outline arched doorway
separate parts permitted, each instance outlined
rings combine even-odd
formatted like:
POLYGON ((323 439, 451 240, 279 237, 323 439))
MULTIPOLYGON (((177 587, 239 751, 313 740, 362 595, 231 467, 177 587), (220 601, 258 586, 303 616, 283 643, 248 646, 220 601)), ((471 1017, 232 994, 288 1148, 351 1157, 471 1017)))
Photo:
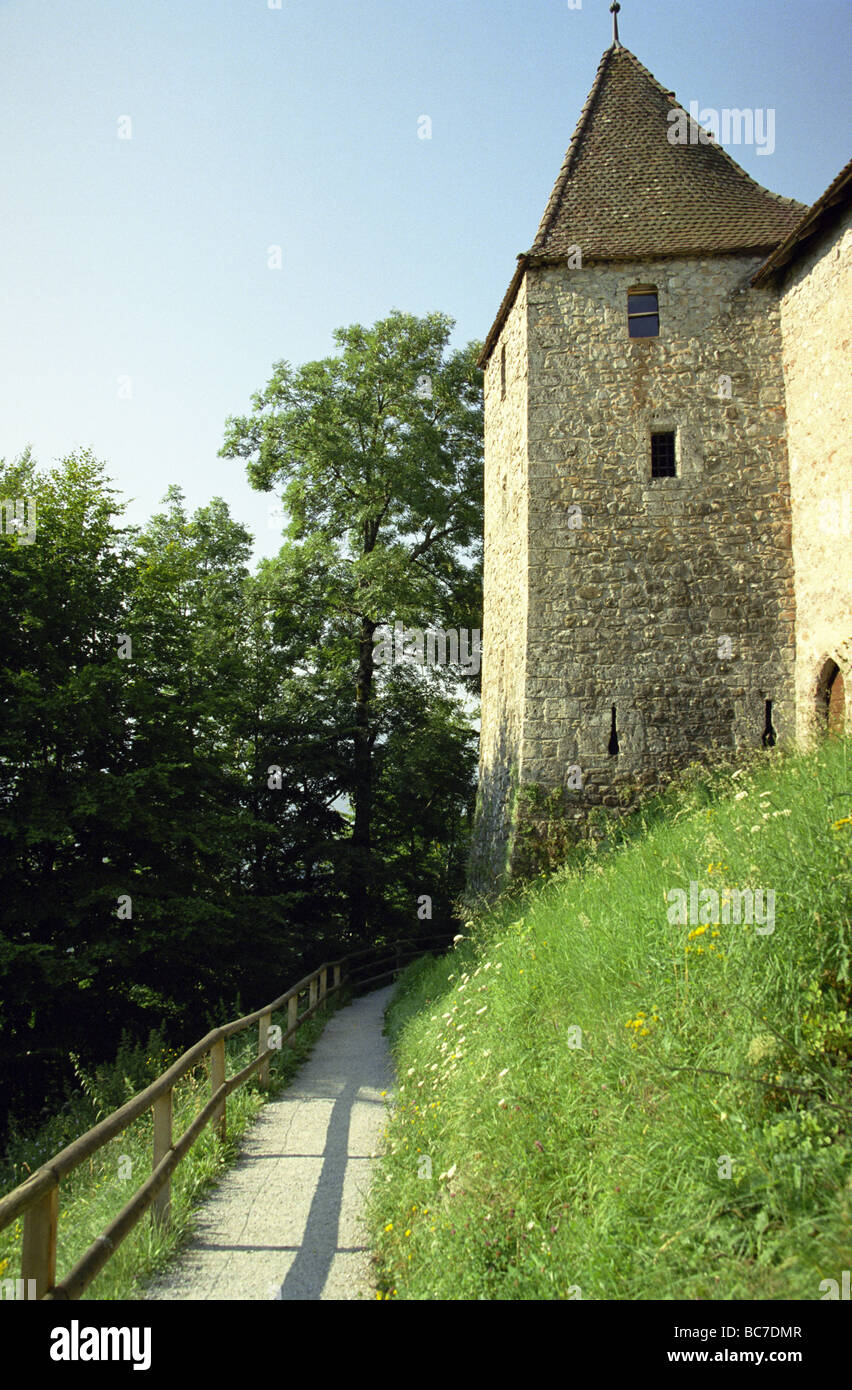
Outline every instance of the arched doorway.
POLYGON ((829 658, 824 663, 817 683, 816 702, 817 724, 820 732, 832 736, 840 736, 845 732, 846 718, 846 694, 843 674, 836 662, 829 658))

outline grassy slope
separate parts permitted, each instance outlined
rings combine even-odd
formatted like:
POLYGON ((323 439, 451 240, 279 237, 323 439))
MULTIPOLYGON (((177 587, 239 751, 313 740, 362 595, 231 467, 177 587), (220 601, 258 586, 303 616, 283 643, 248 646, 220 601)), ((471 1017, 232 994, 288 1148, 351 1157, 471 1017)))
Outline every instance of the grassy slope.
POLYGON ((620 848, 603 848, 521 899, 503 902, 472 924, 468 937, 446 958, 418 963, 405 974, 387 1017, 400 1080, 382 1165, 371 1193, 370 1218, 383 1296, 419 1299, 819 1299, 821 1279, 839 1277, 852 1260, 852 1048, 850 860, 852 807, 852 758, 848 742, 831 741, 812 755, 765 753, 742 770, 695 774, 640 816, 620 848), (775 931, 750 926, 670 924, 667 891, 693 881, 704 887, 772 888, 775 893, 775 931))

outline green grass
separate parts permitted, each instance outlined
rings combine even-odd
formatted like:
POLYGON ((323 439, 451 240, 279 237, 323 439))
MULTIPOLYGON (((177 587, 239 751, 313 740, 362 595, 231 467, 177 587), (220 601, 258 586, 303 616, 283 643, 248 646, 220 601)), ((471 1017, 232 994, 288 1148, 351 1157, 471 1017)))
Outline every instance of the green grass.
POLYGON ((830 740, 812 754, 763 752, 739 769, 691 770, 675 786, 615 828, 609 841, 585 848, 554 876, 478 915, 450 956, 418 962, 405 973, 388 1012, 387 1027, 398 1070, 398 1092, 368 1207, 380 1296, 413 1299, 820 1299, 822 1279, 839 1279, 852 1262, 852 927, 852 775, 849 741, 830 740), (706 887, 774 890, 774 932, 764 924, 678 923, 670 891, 706 887))
MULTIPOLYGON (((269 1097, 288 1083, 309 1054, 336 1003, 330 999, 326 1018, 320 1012, 298 1029, 294 1047, 287 1043, 270 1060, 270 1093, 262 1093, 253 1077, 227 1099, 227 1140, 222 1143, 209 1124, 172 1176, 171 1223, 165 1230, 146 1213, 82 1297, 90 1300, 139 1299, 147 1280, 167 1266, 192 1232, 196 1212, 204 1195, 238 1157, 240 1137, 269 1097)), ((61 1184, 57 1247, 57 1278, 66 1274, 132 1195, 150 1171, 152 1158, 152 1118, 150 1110, 65 1178, 61 1184)), ((155 1032, 146 1047, 123 1045, 115 1062, 90 1075, 77 1068, 82 1088, 63 1111, 29 1137, 14 1134, 0 1168, 0 1192, 8 1192, 65 1145, 150 1083, 180 1055, 164 1047, 155 1032)), ((209 1098, 209 1072, 206 1062, 182 1078, 173 1091, 173 1135, 178 1138, 209 1098)), ((0 1279, 18 1278, 23 1221, 19 1220, 0 1232, 0 1279)), ((233 1075, 257 1053, 257 1030, 253 1027, 226 1041, 227 1075, 233 1075)), ((286 1009, 272 1019, 286 1032, 286 1009)))

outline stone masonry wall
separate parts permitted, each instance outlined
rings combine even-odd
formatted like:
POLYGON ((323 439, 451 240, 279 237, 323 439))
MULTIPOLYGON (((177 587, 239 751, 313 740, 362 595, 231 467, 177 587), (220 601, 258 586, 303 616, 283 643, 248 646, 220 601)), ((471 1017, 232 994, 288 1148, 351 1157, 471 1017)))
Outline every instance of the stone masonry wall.
POLYGON ((852 212, 848 212, 840 226, 818 241, 792 271, 782 289, 781 309, 790 466, 797 618, 796 690, 798 735, 806 743, 814 732, 817 682, 827 659, 835 661, 844 675, 848 727, 852 682, 852 438, 850 434, 850 346, 852 310, 852 212))
POLYGON ((486 370, 484 384, 485 417, 484 560, 482 695, 479 779, 476 821, 469 879, 473 891, 491 892, 506 869, 513 791, 520 777, 522 741, 526 635, 528 552, 528 475, 527 471, 528 363, 526 287, 523 283, 486 370), (505 399, 502 393, 502 359, 505 350, 505 399))
MULTIPOLYGON (((779 740, 793 736, 794 602, 778 293, 748 286, 759 255, 599 265, 531 267, 526 276, 529 347, 529 593, 521 771, 523 782, 562 787, 570 765, 580 767, 583 787, 568 794, 580 812, 597 803, 617 805, 619 785, 647 782, 711 749, 761 745, 767 699, 779 740), (642 340, 627 336, 627 293, 635 287, 657 287, 661 336, 642 340), (676 431, 677 477, 651 479, 650 434, 676 431), (617 757, 608 753, 612 706, 616 706, 617 757)), ((516 564, 524 548, 503 543, 490 560, 490 632, 520 607, 516 564)), ((486 417, 494 436, 493 378, 499 347, 488 370, 493 392, 486 395, 486 417)), ((507 706, 514 739, 519 723, 516 685, 507 706)))

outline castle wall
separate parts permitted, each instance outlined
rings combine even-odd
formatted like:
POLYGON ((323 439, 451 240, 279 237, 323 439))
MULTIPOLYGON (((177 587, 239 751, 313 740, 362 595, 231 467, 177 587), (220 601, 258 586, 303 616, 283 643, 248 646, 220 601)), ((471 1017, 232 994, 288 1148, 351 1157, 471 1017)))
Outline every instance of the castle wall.
POLYGON ((527 467, 528 359, 526 283, 522 284, 489 363, 484 378, 485 426, 484 451, 484 561, 482 695, 479 778, 475 832, 469 880, 474 891, 491 891, 506 868, 513 793, 521 774, 526 635, 528 550, 528 471, 527 467), (505 348, 505 399, 502 395, 502 356, 505 348))
MULTIPOLYGON (((712 749, 761 745, 767 699, 779 740, 793 736, 794 603, 778 294, 748 286, 761 256, 731 256, 585 266, 543 265, 527 271, 529 355, 529 599, 521 771, 524 782, 563 786, 569 766, 579 767, 583 786, 568 795, 580 810, 594 803, 617 804, 619 785, 648 781, 712 749), (638 285, 658 287, 661 326, 659 338, 630 340, 627 329, 627 289, 638 285), (676 430, 678 477, 651 479, 651 430, 676 430), (614 704, 619 753, 608 753, 614 704)), ((491 582, 517 587, 505 550, 491 559, 491 582)))
POLYGON ((821 237, 791 271, 782 289, 781 308, 792 504, 792 540, 795 571, 797 620, 796 679, 797 731, 802 741, 809 741, 815 729, 817 679, 828 657, 843 671, 846 688, 847 728, 852 682, 852 433, 850 429, 850 320, 852 316, 852 210, 830 234, 821 237))

